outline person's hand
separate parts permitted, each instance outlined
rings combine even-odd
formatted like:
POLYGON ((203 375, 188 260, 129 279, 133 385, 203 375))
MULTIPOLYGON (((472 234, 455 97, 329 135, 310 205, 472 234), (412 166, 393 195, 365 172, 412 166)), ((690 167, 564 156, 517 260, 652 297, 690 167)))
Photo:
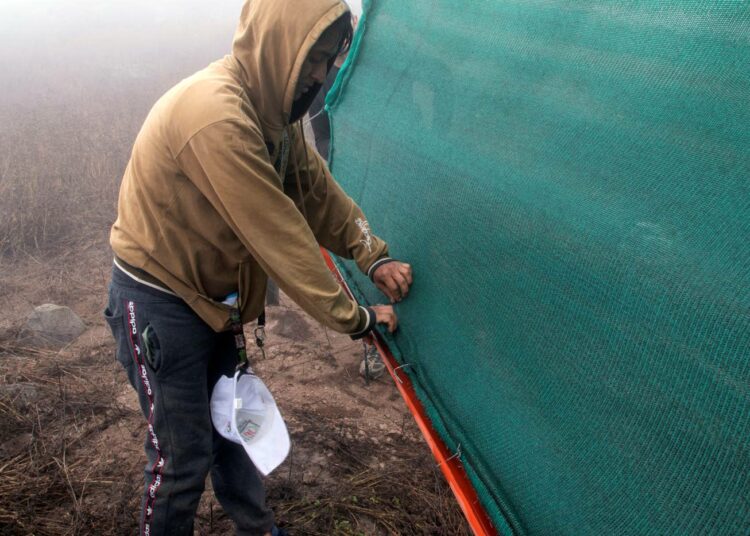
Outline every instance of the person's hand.
POLYGON ((389 332, 392 333, 398 328, 398 319, 392 305, 374 305, 370 307, 376 313, 376 324, 385 324, 389 332))
POLYGON ((392 261, 379 266, 372 275, 372 279, 375 285, 390 299, 391 303, 399 302, 408 295, 409 288, 413 281, 412 274, 412 270, 409 264, 396 261, 392 261))

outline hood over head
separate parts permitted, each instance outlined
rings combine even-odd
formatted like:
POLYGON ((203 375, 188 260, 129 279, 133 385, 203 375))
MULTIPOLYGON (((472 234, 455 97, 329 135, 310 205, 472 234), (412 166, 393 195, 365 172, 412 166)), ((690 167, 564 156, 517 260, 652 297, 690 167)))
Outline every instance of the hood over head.
POLYGON ((242 81, 259 117, 264 136, 270 141, 278 139, 284 129, 290 122, 291 117, 295 91, 302 66, 310 51, 325 30, 350 9, 342 0, 245 0, 232 48, 232 55, 240 65, 242 81))

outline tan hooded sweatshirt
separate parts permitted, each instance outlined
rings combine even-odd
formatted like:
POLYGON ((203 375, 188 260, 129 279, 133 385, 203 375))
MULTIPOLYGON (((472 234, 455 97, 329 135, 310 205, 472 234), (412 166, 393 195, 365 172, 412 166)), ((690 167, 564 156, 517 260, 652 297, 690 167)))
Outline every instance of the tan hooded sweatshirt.
POLYGON ((364 273, 387 254, 387 244, 372 234, 361 210, 339 187, 316 152, 303 143, 299 124, 289 125, 294 93, 303 62, 322 32, 349 9, 341 0, 246 0, 230 55, 179 83, 162 97, 151 110, 137 138, 121 186, 117 218, 109 237, 116 256, 129 266, 143 272, 185 300, 216 332, 229 328, 229 307, 220 303, 229 293, 238 291, 243 323, 257 318, 263 308, 268 273, 285 293, 318 321, 340 332, 354 334, 364 330, 371 319, 366 311, 348 298, 326 268, 318 244, 345 258, 353 258, 364 273), (304 207, 297 192, 301 183, 304 207))

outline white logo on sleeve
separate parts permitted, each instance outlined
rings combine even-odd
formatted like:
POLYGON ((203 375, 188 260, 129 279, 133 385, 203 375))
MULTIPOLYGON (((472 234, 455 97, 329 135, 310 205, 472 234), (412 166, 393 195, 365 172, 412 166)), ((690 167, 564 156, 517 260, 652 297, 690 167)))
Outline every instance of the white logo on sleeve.
POLYGON ((355 223, 359 228, 362 234, 362 239, 360 239, 360 243, 364 245, 368 250, 368 252, 372 253, 372 236, 369 225, 367 221, 360 218, 355 219, 355 223))

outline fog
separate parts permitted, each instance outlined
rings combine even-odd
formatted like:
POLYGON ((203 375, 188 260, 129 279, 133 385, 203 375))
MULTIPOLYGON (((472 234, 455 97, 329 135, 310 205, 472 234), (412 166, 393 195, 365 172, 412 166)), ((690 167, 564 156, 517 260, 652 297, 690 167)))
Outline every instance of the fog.
POLYGON ((209 2, 167 0, 156 3, 139 0, 124 2, 81 0, 75 1, 45 0, 32 3, 18 0, 4 0, 0 5, 0 105, 30 107, 39 104, 36 99, 60 101, 69 96, 76 100, 83 95, 90 96, 109 93, 125 86, 144 92, 144 85, 156 87, 175 81, 228 52, 242 0, 225 0, 209 2))
POLYGON ((93 181, 118 181, 128 157, 132 141, 152 103, 173 84, 228 52, 242 2, 238 0, 203 2, 192 0, 171 0, 155 3, 144 1, 43 0, 39 1, 0 0, 0 166, 6 171, 4 180, 47 181, 86 176, 93 181))
MULTIPOLYGON (((147 113, 157 98, 178 81, 228 53, 243 0, 161 0, 157 2, 142 0, 0 0, 0 198, 0 227, 8 225, 8 206, 24 212, 43 190, 48 195, 65 196, 101 192, 100 202, 109 202, 120 179, 136 134, 147 113), (56 190, 45 187, 54 182, 56 190)), ((23 229, 18 219, 14 217, 15 235, 23 229)), ((361 10, 359 2, 353 2, 353 12, 361 10)), ((92 201, 78 206, 88 207, 96 202, 92 201)), ((12 233, 3 227, 0 235, 12 233)))
MULTIPOLYGON (((37 98, 58 100, 67 94, 73 97, 118 89, 118 85, 147 85, 164 89, 165 84, 174 82, 228 52, 243 0, 221 0, 209 2, 192 0, 129 1, 95 0, 0 0, 0 106, 34 106, 37 98)), ((361 11, 359 0, 351 3, 355 12, 361 11)))

